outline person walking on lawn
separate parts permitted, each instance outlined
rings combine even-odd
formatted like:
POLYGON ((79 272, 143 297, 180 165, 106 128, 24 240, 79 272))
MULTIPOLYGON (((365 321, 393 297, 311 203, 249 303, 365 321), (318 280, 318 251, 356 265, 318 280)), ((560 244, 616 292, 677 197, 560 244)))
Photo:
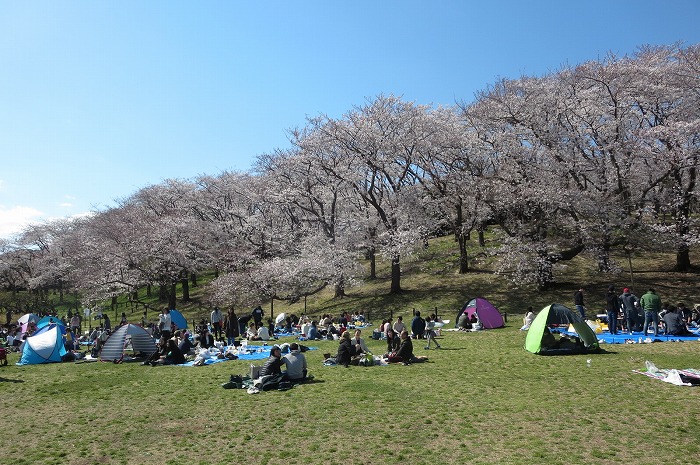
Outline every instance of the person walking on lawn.
POLYGON ((426 317, 425 322, 426 320, 426 325, 425 334, 427 339, 427 343, 425 347, 426 350, 430 349, 431 341, 435 343, 436 349, 441 348, 440 344, 436 341, 435 320, 431 317, 426 317))

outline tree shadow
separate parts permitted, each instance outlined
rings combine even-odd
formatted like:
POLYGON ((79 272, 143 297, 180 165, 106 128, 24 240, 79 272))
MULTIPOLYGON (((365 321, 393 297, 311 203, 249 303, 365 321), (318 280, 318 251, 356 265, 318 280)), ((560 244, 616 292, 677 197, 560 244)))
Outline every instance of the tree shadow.
POLYGON ((465 347, 448 347, 442 346, 438 349, 432 349, 432 348, 428 351, 454 351, 467 350, 467 348, 465 347))
POLYGON ((21 383, 26 382, 23 380, 16 379, 12 379, 1 377, 0 377, 0 382, 6 382, 17 383, 21 383))

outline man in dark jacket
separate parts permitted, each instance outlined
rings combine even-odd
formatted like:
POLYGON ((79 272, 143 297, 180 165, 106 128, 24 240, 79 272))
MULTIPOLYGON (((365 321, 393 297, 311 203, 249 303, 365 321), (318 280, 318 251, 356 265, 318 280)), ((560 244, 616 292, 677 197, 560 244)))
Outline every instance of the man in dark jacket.
POLYGON ((688 335, 692 334, 687 328, 681 314, 679 313, 678 309, 671 308, 664 316, 663 318, 666 328, 666 334, 671 335, 688 335))
POLYGON ((413 358, 413 348, 411 339, 406 331, 401 332, 401 343, 396 353, 397 361, 401 361, 405 364, 410 364, 413 358))
POLYGON ((606 300, 606 308, 608 320, 608 325, 610 334, 617 334, 617 320, 620 308, 620 303, 617 295, 615 292, 615 288, 612 284, 608 286, 608 291, 605 298, 606 300))
POLYGON ((581 317, 585 320, 585 314, 584 293, 583 295, 584 290, 585 289, 581 288, 579 290, 575 292, 574 297, 574 303, 576 308, 579 312, 581 317))
POLYGON ((638 300, 636 296, 632 294, 629 288, 623 288, 623 294, 618 297, 622 306, 629 334, 632 334, 633 331, 640 331, 642 326, 638 316, 638 300))
POLYGON ((348 331, 346 331, 341 334, 337 355, 336 358, 336 362, 338 365, 342 365, 347 368, 351 361, 353 356, 357 354, 356 347, 352 345, 350 335, 348 331))
POLYGON ((420 315, 420 311, 416 311, 415 315, 411 323, 411 329, 413 337, 417 339, 423 339, 425 331, 426 323, 424 319, 420 315))
POLYGON ((281 375, 281 366, 284 365, 284 361, 281 358, 281 350, 279 346, 273 346, 270 352, 270 356, 260 370, 260 376, 273 375, 281 375))

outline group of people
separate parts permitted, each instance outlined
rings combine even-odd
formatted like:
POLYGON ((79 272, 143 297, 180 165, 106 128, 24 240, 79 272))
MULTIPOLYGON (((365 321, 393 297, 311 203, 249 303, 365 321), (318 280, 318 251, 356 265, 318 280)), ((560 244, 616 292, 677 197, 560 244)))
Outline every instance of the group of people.
MULTIPOLYGON (((605 308, 608 326, 610 334, 618 334, 622 331, 632 334, 640 331, 644 336, 651 330, 656 338, 661 330, 665 335, 688 335, 693 334, 688 327, 697 327, 700 323, 700 306, 696 305, 691 311, 682 301, 676 306, 662 303, 654 288, 650 288, 639 298, 628 288, 623 288, 621 295, 616 292, 615 286, 610 284, 605 295, 605 308)), ((584 289, 580 288, 574 295, 574 302, 583 319, 586 319, 586 308, 584 302, 584 289)))
POLYGON ((283 382, 292 383, 297 383, 306 381, 308 377, 308 369, 306 357, 302 352, 298 343, 294 342, 289 345, 289 352, 282 356, 282 347, 275 345, 271 348, 269 357, 259 371, 260 389, 265 390, 279 387, 283 382), (286 368, 282 372, 282 367, 286 368))
MULTIPOLYGON (((393 326, 385 327, 391 322, 387 321, 384 328, 387 338, 387 351, 384 357, 388 363, 402 363, 406 365, 427 360, 426 356, 416 356, 413 351, 413 345, 411 337, 406 329, 395 335, 393 326)), ((363 356, 373 356, 361 335, 361 330, 357 328, 352 336, 349 331, 345 331, 340 335, 337 353, 334 357, 328 357, 327 361, 347 368, 350 365, 357 365, 363 356)))

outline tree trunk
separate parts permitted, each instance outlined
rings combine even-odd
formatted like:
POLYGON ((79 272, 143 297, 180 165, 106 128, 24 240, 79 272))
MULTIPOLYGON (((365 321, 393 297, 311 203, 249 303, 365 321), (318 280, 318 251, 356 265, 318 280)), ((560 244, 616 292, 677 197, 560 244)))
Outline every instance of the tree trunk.
POLYGON ((680 241, 676 253, 676 262, 675 271, 686 272, 690 270, 691 266, 689 250, 689 246, 684 238, 688 233, 690 229, 688 226, 690 214, 690 200, 684 197, 684 201, 680 207, 675 222, 676 234, 680 241))
POLYGON ((393 256, 392 260, 391 269, 391 288, 390 293, 393 294, 400 293, 402 289, 401 288, 401 275, 400 258, 399 254, 393 256))
POLYGON ((176 307, 176 282, 173 282, 170 286, 170 291, 168 294, 168 301, 169 309, 175 309, 176 307))
POLYGON ((376 279, 376 256, 375 249, 374 247, 370 247, 368 251, 368 257, 370 266, 370 270, 369 279, 373 280, 376 279))
POLYGON ((678 250, 676 254, 676 262, 675 271, 684 272, 688 272, 691 268, 691 264, 688 245, 684 243, 680 245, 678 250))
POLYGON ((189 281, 186 277, 181 280, 182 288, 182 301, 187 303, 190 299, 189 286, 189 281))
POLYGON ((468 255, 466 243, 467 243, 465 235, 462 233, 458 234, 459 251, 460 255, 459 262, 459 273, 464 274, 469 271, 468 262, 468 255))
POLYGON ((196 273, 191 273, 190 278, 192 288, 193 287, 197 287, 198 283, 197 282, 197 277, 196 273))
POLYGON ((336 283, 334 291, 334 298, 341 298, 346 296, 345 291, 344 282, 344 278, 345 277, 341 276, 338 283, 336 283))

